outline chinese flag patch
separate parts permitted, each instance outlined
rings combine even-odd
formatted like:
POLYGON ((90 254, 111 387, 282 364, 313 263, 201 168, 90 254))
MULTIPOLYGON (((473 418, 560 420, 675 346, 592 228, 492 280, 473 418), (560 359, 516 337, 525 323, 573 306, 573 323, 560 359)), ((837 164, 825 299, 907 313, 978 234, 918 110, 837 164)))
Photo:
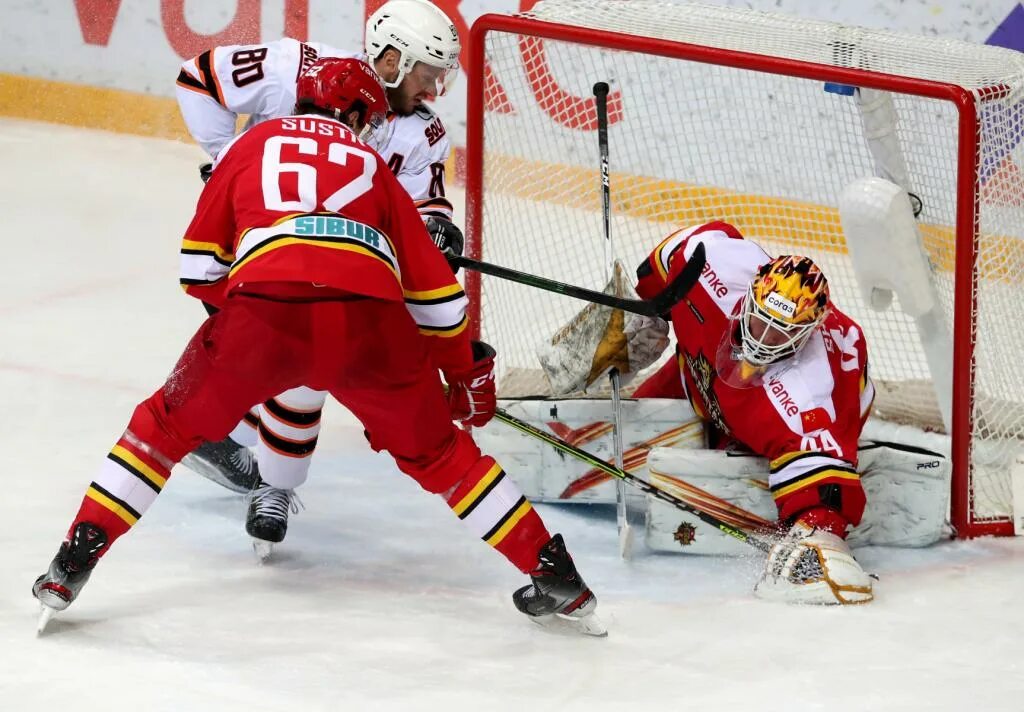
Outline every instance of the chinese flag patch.
POLYGON ((819 407, 808 411, 804 411, 800 413, 801 423, 805 433, 821 429, 831 425, 831 419, 824 408, 819 407))

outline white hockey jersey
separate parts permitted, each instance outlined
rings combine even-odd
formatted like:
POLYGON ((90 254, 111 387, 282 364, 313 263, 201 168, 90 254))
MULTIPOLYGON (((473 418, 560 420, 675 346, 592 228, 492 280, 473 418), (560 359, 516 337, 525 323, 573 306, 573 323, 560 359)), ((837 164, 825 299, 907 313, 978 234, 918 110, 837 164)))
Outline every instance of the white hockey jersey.
MULTIPOLYGON (((365 55, 343 51, 320 43, 283 39, 259 45, 217 46, 183 63, 177 81, 177 97, 183 118, 193 138, 215 159, 235 136, 238 114, 249 114, 248 127, 269 119, 292 115, 296 99, 296 81, 301 72, 321 57, 353 57, 365 60, 365 55)), ((408 116, 389 115, 389 137, 379 152, 405 190, 410 194, 424 218, 432 214, 452 220, 452 206, 445 196, 444 174, 450 146, 443 123, 425 104, 408 116)))

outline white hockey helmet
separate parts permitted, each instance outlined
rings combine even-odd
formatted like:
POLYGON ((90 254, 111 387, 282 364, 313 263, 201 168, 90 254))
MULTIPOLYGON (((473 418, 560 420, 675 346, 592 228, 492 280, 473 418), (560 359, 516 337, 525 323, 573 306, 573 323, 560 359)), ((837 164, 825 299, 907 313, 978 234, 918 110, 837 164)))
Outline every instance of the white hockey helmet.
POLYGON ((437 82, 437 96, 442 95, 454 82, 458 74, 461 45, 455 25, 442 10, 428 0, 390 0, 371 15, 367 23, 365 40, 367 57, 372 61, 377 59, 389 45, 400 52, 399 73, 392 82, 385 82, 385 87, 396 88, 417 61, 445 70, 437 82))

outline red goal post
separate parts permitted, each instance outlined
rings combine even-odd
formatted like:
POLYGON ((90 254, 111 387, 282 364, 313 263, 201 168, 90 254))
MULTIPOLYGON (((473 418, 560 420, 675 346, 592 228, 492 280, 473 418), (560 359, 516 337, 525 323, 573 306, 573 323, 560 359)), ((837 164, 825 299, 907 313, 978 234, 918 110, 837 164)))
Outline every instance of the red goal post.
MULTIPOLYGON (((467 250, 468 256, 596 289, 604 285, 595 135, 588 117, 594 110, 588 89, 594 82, 612 80, 611 185, 616 251, 630 269, 670 228, 724 218, 776 251, 789 247, 823 261, 838 305, 865 326, 873 373, 891 402, 879 404, 882 416, 929 430, 946 430, 940 407, 945 399, 952 465, 951 520, 959 537, 1013 533, 1009 476, 1024 436, 1024 389, 1005 377, 1024 349, 1024 337, 1002 333, 999 321, 1024 313, 1024 298, 1012 284, 1024 267, 1024 184, 1016 170, 1024 134, 1024 62, 1016 52, 933 38, 914 37, 743 10, 634 0, 551 0, 520 16, 484 15, 473 26, 468 47, 467 180, 467 250), (951 392, 947 394, 932 376, 934 354, 923 353, 914 322, 894 307, 877 312, 858 289, 836 205, 840 191, 854 179, 879 174, 902 177, 923 203, 919 226, 938 305, 951 333, 951 392), (868 135, 864 96, 871 93, 892 107, 896 170, 868 135)), ((498 380, 502 389, 530 368, 533 346, 581 305, 469 272, 466 277, 475 327, 512 365, 498 380)), ((541 386, 512 387, 513 395, 543 395, 541 386)))

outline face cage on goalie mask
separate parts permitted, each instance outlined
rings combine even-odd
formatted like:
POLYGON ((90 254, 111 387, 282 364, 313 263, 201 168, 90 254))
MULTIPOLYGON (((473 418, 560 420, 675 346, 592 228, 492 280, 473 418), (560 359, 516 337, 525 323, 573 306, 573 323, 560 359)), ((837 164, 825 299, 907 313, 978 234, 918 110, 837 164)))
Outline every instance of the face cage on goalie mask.
POLYGON ((824 320, 827 310, 823 310, 818 318, 805 324, 792 324, 773 316, 755 301, 752 284, 748 289, 739 314, 740 344, 739 342, 740 357, 754 366, 764 367, 797 354, 819 324, 824 320), (760 334, 755 337, 753 326, 756 322, 763 327, 760 334))

